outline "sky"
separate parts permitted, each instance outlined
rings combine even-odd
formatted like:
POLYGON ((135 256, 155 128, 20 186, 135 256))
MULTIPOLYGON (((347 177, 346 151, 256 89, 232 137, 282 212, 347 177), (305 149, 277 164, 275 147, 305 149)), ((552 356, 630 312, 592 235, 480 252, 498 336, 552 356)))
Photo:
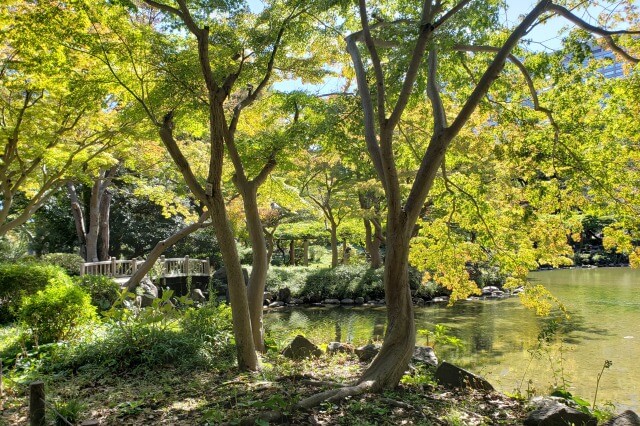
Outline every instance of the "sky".
MULTIPOLYGON (((559 48, 563 38, 567 33, 564 29, 574 27, 564 17, 554 17, 537 26, 524 38, 530 41, 528 48, 535 50, 554 50, 559 48)), ((279 82, 273 85, 275 89, 284 91, 303 90, 310 93, 323 94, 342 91, 343 79, 334 77, 328 77, 323 84, 315 85, 303 84, 299 79, 279 82)), ((507 0, 507 9, 502 13, 508 24, 515 25, 521 21, 521 16, 531 11, 537 2, 533 0, 507 0)), ((597 18, 603 11, 602 7, 592 6, 576 15, 591 24, 597 24, 597 18)), ((262 9, 262 2, 258 0, 249 0, 250 8, 255 11, 262 9)), ((640 0, 635 0, 636 5, 640 0)))

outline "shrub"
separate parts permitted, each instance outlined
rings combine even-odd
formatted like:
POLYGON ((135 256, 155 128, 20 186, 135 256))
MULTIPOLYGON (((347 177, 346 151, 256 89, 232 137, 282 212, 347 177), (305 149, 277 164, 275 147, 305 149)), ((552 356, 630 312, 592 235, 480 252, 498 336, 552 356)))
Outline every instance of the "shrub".
POLYGON ((88 324, 95 319, 96 313, 95 307, 91 303, 91 298, 83 289, 73 283, 68 276, 63 278, 51 280, 49 286, 33 295, 25 297, 22 302, 18 316, 22 323, 30 330, 35 342, 39 344, 47 343, 70 339, 78 336, 81 326, 88 324))
POLYGON ((68 274, 72 276, 79 275, 81 267, 85 260, 80 256, 76 254, 68 253, 52 253, 43 256, 42 259, 46 263, 62 267, 68 274))
POLYGON ((43 264, 35 262, 28 262, 17 264, 0 264, 0 322, 4 323, 13 320, 21 304, 23 298, 45 288, 50 281, 55 280, 63 280, 69 278, 62 268, 56 266, 43 264))
MULTIPOLYGON (((113 374, 147 372, 170 365, 180 368, 228 368, 234 361, 232 338, 230 308, 224 306, 206 305, 200 308, 192 308, 184 312, 174 308, 176 321, 169 322, 152 320, 153 315, 129 315, 127 319, 109 322, 89 340, 68 348, 66 353, 58 355, 58 363, 52 365, 51 370, 90 368, 113 374)), ((153 312, 154 308, 146 308, 142 311, 150 310, 153 312)))
POLYGON ((91 296, 91 303, 101 311, 108 310, 119 298, 121 289, 119 284, 109 277, 94 275, 82 275, 84 276, 74 278, 75 283, 86 291, 91 296))

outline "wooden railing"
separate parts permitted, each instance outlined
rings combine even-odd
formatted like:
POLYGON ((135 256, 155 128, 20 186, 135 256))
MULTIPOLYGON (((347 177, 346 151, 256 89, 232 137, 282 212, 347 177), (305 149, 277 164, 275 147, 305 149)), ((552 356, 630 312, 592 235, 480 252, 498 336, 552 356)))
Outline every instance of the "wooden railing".
MULTIPOLYGON (((190 259, 187 255, 183 258, 166 258, 162 255, 155 265, 159 267, 160 277, 200 276, 206 276, 210 275, 210 264, 208 259, 203 260, 199 259, 190 259)), ((109 261, 90 262, 84 263, 81 268, 80 275, 102 275, 118 278, 131 277, 136 271, 138 266, 144 262, 135 259, 129 260, 118 260, 113 257, 109 261)))

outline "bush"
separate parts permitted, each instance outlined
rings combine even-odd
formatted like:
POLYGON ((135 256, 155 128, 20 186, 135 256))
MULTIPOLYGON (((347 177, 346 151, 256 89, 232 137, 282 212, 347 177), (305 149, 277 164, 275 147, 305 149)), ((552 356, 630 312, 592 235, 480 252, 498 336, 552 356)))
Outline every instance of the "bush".
POLYGON ((50 281, 69 279, 63 269, 57 266, 43 264, 36 262, 27 262, 18 264, 0 264, 0 322, 5 323, 14 319, 24 297, 34 294, 38 291, 44 289, 50 281))
MULTIPOLYGON (((130 315, 126 320, 109 322, 89 340, 68 348, 65 353, 59 354, 57 363, 51 366, 51 370, 72 369, 95 369, 112 374, 148 372, 169 365, 184 369, 217 367, 226 370, 234 361, 230 308, 224 306, 206 305, 200 308, 192 308, 184 312, 174 308, 176 321, 153 321, 149 315, 130 315)), ((153 308, 143 309, 153 312, 153 308)))
POLYGON ((52 253, 43 256, 42 259, 46 263, 62 267, 67 273, 72 276, 76 276, 80 274, 80 270, 83 263, 84 263, 84 259, 80 256, 76 254, 66 253, 52 253))
POLYGON ((33 295, 25 297, 22 302, 18 316, 21 321, 30 330, 35 342, 41 344, 71 339, 78 336, 82 326, 92 322, 96 316, 96 309, 91 303, 91 298, 83 289, 73 283, 69 277, 51 280, 49 286, 33 295))
POLYGON ((119 284, 109 277, 94 275, 82 275, 84 276, 74 278, 75 283, 86 291, 91 296, 91 303, 101 311, 108 310, 119 298, 121 289, 119 284))

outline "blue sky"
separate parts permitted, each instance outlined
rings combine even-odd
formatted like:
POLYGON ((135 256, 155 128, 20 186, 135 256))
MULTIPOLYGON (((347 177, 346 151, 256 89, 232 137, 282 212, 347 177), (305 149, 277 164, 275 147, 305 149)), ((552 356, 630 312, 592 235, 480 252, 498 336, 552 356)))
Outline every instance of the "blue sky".
MULTIPOLYGON (((552 50, 557 49, 566 33, 563 29, 571 27, 566 19, 559 17, 555 17, 548 20, 543 24, 539 25, 535 28, 527 35, 526 39, 531 41, 529 48, 535 50, 552 50)), ((316 85, 304 85, 300 80, 294 80, 279 82, 273 86, 278 90, 288 91, 293 90, 303 90, 313 93, 328 93, 341 91, 343 80, 338 78, 327 78, 324 84, 316 85)), ((515 25, 521 21, 521 16, 533 9, 537 1, 531 0, 507 0, 507 9, 503 12, 508 23, 515 25)), ((597 17, 603 10, 601 7, 591 6, 577 15, 589 23, 596 24, 597 17)), ((249 4, 252 10, 260 10, 263 3, 259 0, 249 0, 249 4)), ((636 0, 637 5, 640 0, 636 0)))

